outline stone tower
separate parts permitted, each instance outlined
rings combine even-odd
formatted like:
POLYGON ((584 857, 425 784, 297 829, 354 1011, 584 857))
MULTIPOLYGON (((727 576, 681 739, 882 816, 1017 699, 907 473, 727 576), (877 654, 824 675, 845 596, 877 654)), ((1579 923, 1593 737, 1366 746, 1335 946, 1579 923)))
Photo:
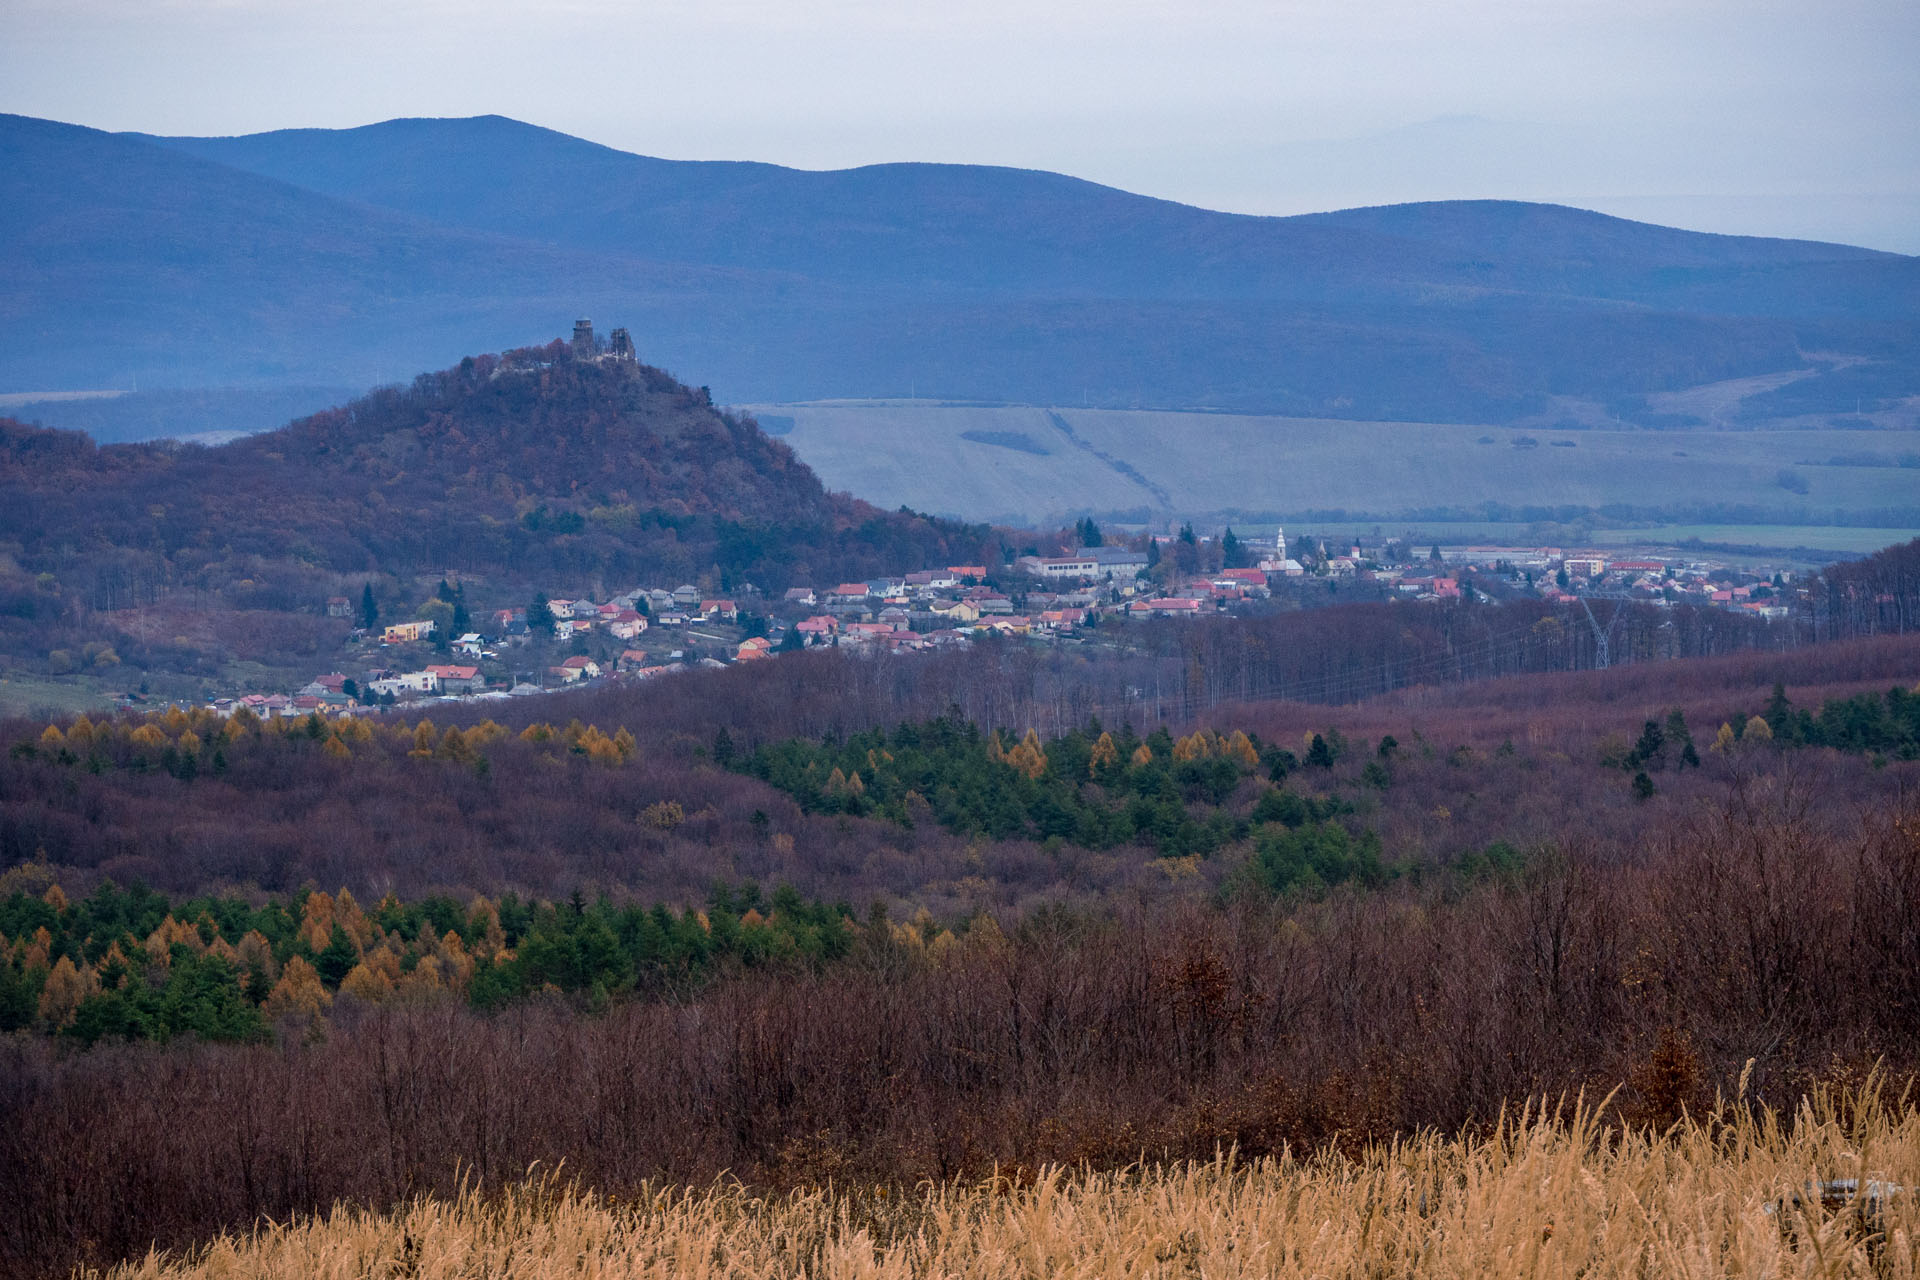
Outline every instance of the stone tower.
POLYGON ((609 353, 617 359, 630 360, 636 359, 636 354, 628 329, 621 327, 612 330, 609 339, 609 353))
POLYGON ((572 340, 573 351, 576 356, 585 357, 596 354, 596 345, 592 322, 589 318, 581 318, 575 322, 572 340))

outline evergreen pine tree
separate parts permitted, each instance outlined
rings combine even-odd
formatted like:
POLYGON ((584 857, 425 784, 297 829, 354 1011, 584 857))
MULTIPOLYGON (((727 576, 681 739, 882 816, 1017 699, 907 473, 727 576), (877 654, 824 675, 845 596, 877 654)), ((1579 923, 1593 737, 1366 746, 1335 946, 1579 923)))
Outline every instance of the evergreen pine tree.
POLYGON ((1246 556, 1244 544, 1230 527, 1225 532, 1222 545, 1223 557, 1223 568, 1246 568, 1246 556))
POLYGON ((540 592, 534 598, 527 611, 527 625, 530 632, 542 633, 550 636, 554 632, 555 620, 546 595, 540 592))

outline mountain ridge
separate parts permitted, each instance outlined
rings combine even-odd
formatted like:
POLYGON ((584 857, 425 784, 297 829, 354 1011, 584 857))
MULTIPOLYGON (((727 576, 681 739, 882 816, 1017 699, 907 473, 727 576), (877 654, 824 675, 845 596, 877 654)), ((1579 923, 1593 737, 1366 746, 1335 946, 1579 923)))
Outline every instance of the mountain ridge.
POLYGON ((1561 398, 1590 402, 1595 421, 1640 413, 1649 394, 1810 367, 1802 351, 1830 351, 1871 363, 1872 375, 1820 373, 1795 392, 1809 406, 1896 402, 1920 389, 1920 260, 1850 246, 1685 232, 1552 205, 1444 201, 1272 219, 1202 210, 1041 171, 911 164, 816 172, 755 163, 651 160, 500 117, 399 121, 344 131, 302 130, 225 139, 146 139, 8 117, 0 120, 0 159, 39 149, 0 179, 13 238, 0 248, 0 268, 20 284, 0 306, 12 340, 0 344, 0 386, 375 383, 591 313, 625 316, 650 362, 691 371, 737 403, 912 395, 1007 402, 1208 408, 1364 419, 1503 422, 1537 418, 1561 398), (74 342, 75 315, 98 315, 97 343, 74 342))

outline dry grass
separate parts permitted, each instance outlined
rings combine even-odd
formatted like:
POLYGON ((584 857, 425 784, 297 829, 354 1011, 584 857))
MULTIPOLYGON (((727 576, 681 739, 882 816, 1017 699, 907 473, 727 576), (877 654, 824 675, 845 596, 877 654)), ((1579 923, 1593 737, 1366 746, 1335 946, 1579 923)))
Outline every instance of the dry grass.
POLYGON ((1896 1195, 1873 1236, 1855 1210, 1778 1207, 1814 1179, 1857 1178, 1920 1184, 1920 1112, 1860 1096, 1818 1099, 1789 1119, 1731 1109, 1658 1135, 1608 1129, 1590 1106, 1519 1118, 1482 1137, 1423 1136, 1345 1156, 1136 1169, 1115 1174, 1050 1170, 1031 1180, 926 1187, 904 1194, 880 1188, 824 1188, 765 1198, 733 1185, 664 1190, 612 1204, 555 1176, 535 1179, 502 1196, 418 1200, 391 1214, 339 1208, 326 1217, 220 1239, 189 1258, 152 1256, 109 1273, 114 1280, 441 1277, 943 1277, 1523 1276, 1536 1277, 1913 1276, 1920 1267, 1913 1197, 1896 1195))

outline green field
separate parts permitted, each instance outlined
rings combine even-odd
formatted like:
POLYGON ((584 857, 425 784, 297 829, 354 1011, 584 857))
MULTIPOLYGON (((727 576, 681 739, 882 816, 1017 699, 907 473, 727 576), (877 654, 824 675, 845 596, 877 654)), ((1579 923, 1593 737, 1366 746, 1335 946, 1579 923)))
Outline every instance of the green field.
POLYGON ((18 674, 0 675, 0 716, 30 716, 45 713, 71 714, 81 712, 93 712, 109 708, 113 704, 103 686, 90 677, 78 676, 65 680, 18 674))
MULTIPOLYGON (((1288 537, 1311 535, 1337 541, 1353 535, 1405 538, 1420 548, 1432 543, 1444 546, 1478 543, 1505 546, 1673 547, 1694 542, 1723 547, 1863 554, 1920 536, 1920 528, 1857 527, 1822 525, 1742 525, 1670 524, 1612 528, 1600 523, 1560 526, 1505 522, 1462 522, 1359 520, 1338 522, 1316 521, 1285 522, 1288 537)), ((1253 526, 1249 531, 1266 536, 1267 526, 1253 526)))
POLYGON ((878 503, 973 519, 1046 524, 1079 513, 1139 513, 1152 520, 1269 519, 1279 513, 1332 510, 1391 513, 1488 504, 1686 509, 1741 506, 1785 525, 1822 528, 1874 510, 1920 509, 1920 468, 1840 464, 1847 457, 1920 452, 1920 433, 1867 430, 1609 431, 1344 421, 1171 412, 959 406, 912 402, 836 402, 758 407, 794 420, 786 439, 829 485, 878 503))
POLYGON ((1775 548, 1803 548, 1816 551, 1867 553, 1920 537, 1920 529, 1827 526, 1758 525, 1664 525, 1653 529, 1597 529, 1589 539, 1598 545, 1649 544, 1656 542, 1682 542, 1692 540, 1714 545, 1775 548))

